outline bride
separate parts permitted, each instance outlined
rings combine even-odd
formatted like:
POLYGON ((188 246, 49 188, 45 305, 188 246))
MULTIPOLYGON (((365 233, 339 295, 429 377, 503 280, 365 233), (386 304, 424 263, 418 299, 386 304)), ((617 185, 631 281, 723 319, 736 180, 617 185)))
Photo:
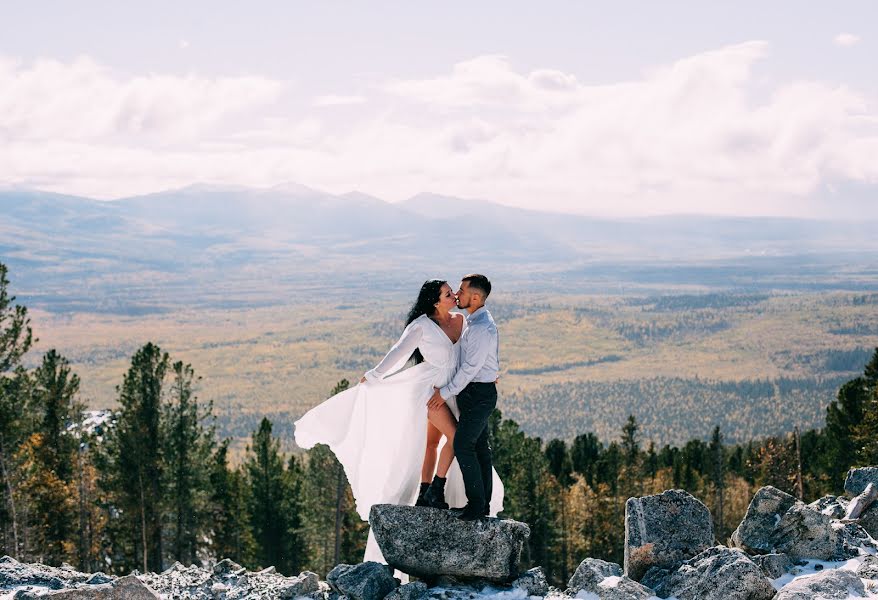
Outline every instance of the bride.
MULTIPOLYGON (((431 505, 436 507, 461 506, 467 503, 462 476, 454 459, 453 440, 459 413, 454 397, 438 408, 428 410, 427 405, 435 387, 443 387, 450 381, 458 365, 459 340, 467 323, 463 315, 451 312, 458 300, 445 280, 429 280, 423 284, 407 319, 405 328, 400 338, 376 367, 366 373, 357 386, 339 393, 311 410, 295 423, 295 439, 298 446, 307 449, 319 443, 328 445, 344 468, 356 502, 356 509, 362 520, 367 520, 372 504, 431 505), (411 358, 415 365, 404 369, 411 358)), ((502 511, 503 487, 495 471, 490 516, 502 511)), ((370 530, 364 561, 385 561, 370 530)))

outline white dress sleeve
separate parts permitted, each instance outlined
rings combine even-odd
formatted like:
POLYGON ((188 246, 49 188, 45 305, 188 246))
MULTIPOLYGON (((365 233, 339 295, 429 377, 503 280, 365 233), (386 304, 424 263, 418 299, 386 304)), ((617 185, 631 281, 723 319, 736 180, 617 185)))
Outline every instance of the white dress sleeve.
POLYGON ((422 324, 416 320, 407 326, 400 338, 376 367, 365 373, 366 380, 372 382, 379 381, 400 369, 418 347, 422 339, 423 333, 422 324))

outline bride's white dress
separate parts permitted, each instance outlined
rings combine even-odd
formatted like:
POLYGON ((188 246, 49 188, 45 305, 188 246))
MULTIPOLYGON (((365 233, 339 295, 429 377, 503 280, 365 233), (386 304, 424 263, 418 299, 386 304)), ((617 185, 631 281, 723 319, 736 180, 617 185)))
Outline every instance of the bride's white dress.
MULTIPOLYGON (((307 449, 321 443, 329 446, 343 466, 352 490, 359 516, 367 521, 372 504, 414 505, 417 498, 426 443, 427 403, 435 387, 442 387, 449 382, 458 365, 459 344, 452 342, 441 328, 424 314, 407 326, 401 337, 379 364, 366 374, 367 381, 334 396, 312 409, 295 423, 295 439, 298 446, 307 449), (420 349, 425 361, 401 371, 415 349, 420 349)), ((465 506, 466 499, 461 472, 455 459, 448 473, 445 494, 450 507, 465 506)), ((504 488, 495 470, 489 514, 494 516, 503 509, 504 488)), ((385 561, 370 531, 364 560, 385 561)), ((455 417, 459 419, 459 411, 454 398, 446 402, 455 417)))

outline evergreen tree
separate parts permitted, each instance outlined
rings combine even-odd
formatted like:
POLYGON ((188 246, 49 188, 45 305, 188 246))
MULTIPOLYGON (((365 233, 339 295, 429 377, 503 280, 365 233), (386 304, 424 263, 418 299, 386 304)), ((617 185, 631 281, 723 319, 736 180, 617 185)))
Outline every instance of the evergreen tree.
MULTIPOLYGON (((287 561, 286 568, 291 575, 300 573, 308 563, 308 546, 305 517, 306 513, 305 492, 305 471, 301 460, 295 456, 290 456, 285 476, 286 493, 284 497, 284 511, 288 518, 285 538, 287 546, 286 551, 287 561)), ((342 523, 341 532, 347 532, 347 523, 342 523)), ((359 557, 359 563, 362 559, 362 551, 359 557)), ((345 545, 340 542, 341 546, 345 545)))
POLYGON ((862 419, 860 423, 853 423, 851 441, 855 448, 857 464, 862 465, 871 465, 878 464, 878 348, 864 369, 864 376, 860 378, 862 385, 858 388, 862 409, 862 419))
POLYGON ((573 480, 572 472, 573 468, 569 452, 566 444, 563 440, 553 439, 548 442, 545 449, 545 455, 548 462, 549 472, 555 477, 559 484, 565 487, 569 487, 573 480))
POLYGON ((590 432, 584 434, 578 435, 574 438, 570 453, 573 470, 583 476, 588 486, 593 488, 595 484, 595 470, 598 459, 603 449, 603 445, 594 433, 590 432))
POLYGON ((0 493, 0 545, 5 553, 20 559, 26 533, 19 517, 16 452, 31 430, 27 423, 25 404, 29 394, 30 381, 19 360, 30 348, 34 340, 26 307, 14 304, 16 298, 10 295, 8 289, 7 267, 0 262, 0 478, 2 482, 0 493))
POLYGON ((191 366, 178 361, 173 364, 174 377, 169 400, 165 405, 162 422, 163 458, 166 482, 164 486, 168 509, 166 513, 169 521, 171 559, 187 564, 194 564, 205 533, 209 526, 211 486, 210 477, 211 461, 215 445, 215 434, 212 424, 212 404, 200 405, 192 387, 197 381, 191 366))
POLYGON ((24 449, 25 460, 22 486, 31 509, 29 523, 34 532, 33 541, 43 562, 54 564, 75 560, 77 529, 77 488, 74 468, 77 460, 78 440, 71 428, 78 420, 83 408, 75 399, 80 384, 79 379, 70 369, 68 361, 53 349, 43 356, 42 364, 34 371, 31 406, 36 431, 29 437, 24 449))
POLYGON ((827 408, 825 432, 827 436, 828 444, 826 460, 830 477, 836 481, 836 491, 840 492, 844 476, 847 471, 856 462, 857 446, 855 439, 855 429, 863 420, 869 396, 869 385, 866 379, 862 377, 858 377, 842 385, 838 392, 836 400, 832 401, 827 408))
POLYGON ((713 485, 715 497, 713 515, 715 523, 714 528, 719 539, 723 539, 726 534, 724 522, 724 516, 725 470, 725 450, 723 444, 723 437, 719 426, 717 424, 713 431, 709 448, 712 460, 711 482, 713 485))
POLYGON ((251 491, 249 511, 255 544, 255 556, 257 564, 262 567, 274 566, 282 572, 288 572, 285 567, 288 563, 286 537, 289 530, 289 516, 286 511, 286 481, 283 460, 279 450, 279 441, 272 437, 272 424, 267 418, 263 418, 257 431, 253 433, 251 444, 247 449, 247 457, 244 464, 248 485, 251 491))
POLYGON ((240 564, 251 567, 256 565, 254 555, 255 545, 250 524, 250 489, 247 484, 246 477, 241 470, 229 468, 228 459, 229 440, 224 440, 219 445, 213 456, 210 473, 211 505, 211 553, 216 559, 229 558, 240 564))
POLYGON ((136 565, 143 571, 161 571, 163 567, 162 524, 162 504, 164 499, 161 427, 162 395, 169 359, 155 344, 148 343, 137 351, 119 389, 119 408, 113 427, 109 428, 106 438, 105 451, 100 460, 102 475, 101 486, 106 490, 113 518, 108 526, 116 568, 121 572, 127 572, 136 565))

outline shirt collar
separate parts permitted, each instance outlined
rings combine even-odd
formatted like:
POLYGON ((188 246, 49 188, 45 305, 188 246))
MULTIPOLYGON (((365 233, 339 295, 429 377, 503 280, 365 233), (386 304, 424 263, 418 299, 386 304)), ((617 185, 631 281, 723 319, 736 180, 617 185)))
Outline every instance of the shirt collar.
POLYGON ((486 308, 487 307, 483 306, 478 309, 472 313, 467 315, 467 322, 471 322, 476 319, 479 315, 483 314, 486 312, 486 308))

